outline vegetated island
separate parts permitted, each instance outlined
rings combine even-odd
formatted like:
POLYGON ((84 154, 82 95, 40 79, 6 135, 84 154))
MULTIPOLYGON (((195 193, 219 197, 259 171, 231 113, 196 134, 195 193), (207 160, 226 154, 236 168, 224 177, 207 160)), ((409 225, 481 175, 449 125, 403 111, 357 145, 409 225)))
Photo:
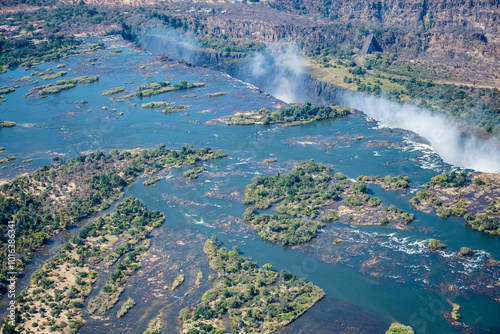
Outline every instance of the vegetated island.
POLYGON ((318 287, 283 270, 281 275, 272 270, 272 265, 266 263, 259 269, 257 264, 238 254, 237 248, 231 251, 218 245, 217 240, 207 240, 203 248, 209 259, 211 268, 215 270, 220 280, 215 286, 204 294, 201 301, 198 305, 181 310, 179 318, 183 321, 182 333, 212 333, 221 334, 231 331, 239 333, 270 333, 285 326, 296 319, 324 297, 325 293, 318 287), (231 323, 231 329, 224 327, 226 315, 231 323), (277 280, 280 275, 282 280, 277 280))
MULTIPOLYGON (((20 332, 53 333, 77 332, 85 323, 81 316, 83 304, 91 292, 98 275, 96 267, 104 262, 108 268, 119 259, 115 271, 111 273, 109 281, 101 288, 99 295, 92 298, 88 305, 89 313, 99 312, 103 314, 117 303, 127 281, 130 276, 140 269, 140 258, 148 250, 150 242, 148 237, 153 229, 160 226, 166 217, 158 211, 150 211, 137 199, 131 197, 117 205, 116 212, 96 219, 90 224, 82 228, 75 237, 71 238, 56 255, 45 263, 43 267, 34 273, 29 286, 18 296, 17 313, 20 317, 16 330, 20 332)), ((125 312, 134 305, 127 300, 120 311, 125 312)))
POLYGON ((272 112, 265 108, 245 113, 241 113, 235 116, 225 117, 218 120, 226 123, 235 125, 270 124, 285 124, 289 126, 304 124, 318 120, 330 119, 348 115, 354 111, 354 109, 337 106, 333 105, 329 106, 312 106, 308 101, 302 105, 295 105, 288 107, 283 107, 276 111, 272 112))
POLYGON ((0 128, 5 127, 12 127, 16 126, 16 123, 15 122, 7 121, 0 121, 0 128))
MULTIPOLYGON (((149 97, 172 91, 189 89, 201 87, 205 85, 205 83, 198 83, 188 82, 184 80, 180 80, 179 83, 171 85, 171 83, 166 81, 155 82, 139 86, 138 91, 134 93, 132 93, 122 96, 111 97, 109 101, 116 101, 120 102, 135 97, 143 98, 144 97, 149 97)), ((149 107, 156 107, 154 106, 146 106, 149 107)))
POLYGON ((394 206, 383 207, 380 199, 369 194, 369 187, 364 181, 350 182, 343 173, 339 172, 335 174, 334 182, 329 174, 331 169, 323 164, 310 160, 296 164, 288 175, 280 175, 261 177, 254 177, 254 182, 246 187, 245 192, 244 205, 254 205, 245 211, 244 218, 263 239, 285 245, 294 245, 307 242, 316 236, 318 231, 325 226, 324 222, 336 221, 343 217, 348 224, 378 224, 385 225, 392 221, 398 221, 402 223, 399 227, 403 228, 414 219, 414 215, 404 212, 394 206), (256 210, 269 208, 274 205, 280 215, 258 214, 256 210), (321 222, 314 220, 321 214, 321 222), (335 205, 342 200, 344 205, 335 205))
POLYGON ((152 176, 154 177, 152 177, 148 179, 143 182, 143 185, 148 186, 152 186, 157 184, 160 180, 158 177, 152 176))
POLYGON ((185 172, 184 173, 183 175, 185 178, 196 179, 198 178, 198 174, 199 174, 206 170, 206 168, 204 167, 196 167, 194 168, 189 170, 185 172))
POLYGON ((106 96, 107 96, 123 92, 126 89, 122 86, 120 87, 112 88, 108 90, 105 90, 101 92, 101 95, 106 96))
POLYGON ((30 89, 28 93, 23 96, 26 97, 33 94, 37 92, 41 96, 45 96, 58 93, 64 90, 67 90, 76 87, 77 84, 82 84, 91 83, 95 82, 99 80, 99 75, 95 76, 83 76, 71 79, 60 80, 56 82, 56 85, 50 84, 35 87, 30 89))
POLYGON ((392 323, 389 329, 386 333, 387 334, 414 334, 414 333, 413 329, 409 326, 406 326, 396 322, 394 323, 392 323))
POLYGON ((44 80, 50 80, 63 76, 67 74, 67 71, 60 71, 58 72, 53 74, 49 74, 40 76, 41 79, 44 80))
MULTIPOLYGON (((198 149, 183 146, 181 150, 170 150, 161 145, 154 149, 139 149, 128 151, 113 150, 108 154, 98 151, 89 155, 84 155, 65 162, 59 157, 53 158, 54 164, 40 168, 30 175, 19 177, 10 183, 0 187, 0 234, 5 235, 9 221, 16 221, 16 251, 19 256, 17 263, 18 270, 22 271, 23 267, 31 260, 31 255, 53 235, 93 213, 109 208, 110 204, 123 196, 123 189, 142 174, 151 174, 166 168, 177 168, 207 160, 225 157, 224 153, 212 151, 209 147, 198 149)), ((0 247, 0 289, 5 291, 7 282, 8 262, 8 249, 5 244, 0 247)))
POLYGON ((492 173, 471 173, 451 171, 434 177, 425 185, 425 189, 417 192, 416 196, 411 199, 411 204, 419 210, 428 213, 434 212, 439 216, 443 218, 447 218, 451 216, 464 217, 467 225, 476 230, 494 235, 500 235, 500 175, 492 173))

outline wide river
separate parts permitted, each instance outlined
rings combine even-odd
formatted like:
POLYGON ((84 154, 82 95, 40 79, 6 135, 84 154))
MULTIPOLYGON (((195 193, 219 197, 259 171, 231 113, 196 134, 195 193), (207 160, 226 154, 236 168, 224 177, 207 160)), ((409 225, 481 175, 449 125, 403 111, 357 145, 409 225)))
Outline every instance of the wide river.
MULTIPOLYGON (((211 285, 207 279, 199 289, 191 291, 186 283, 173 293, 163 290, 163 282, 172 281, 180 271, 185 272, 187 281, 194 280, 198 269, 209 275, 211 271, 202 250, 204 239, 216 235, 228 249, 234 245, 260 265, 271 263, 276 270, 286 269, 321 287, 327 296, 301 317, 278 333, 384 333, 394 321, 413 326, 416 333, 460 333, 465 331, 464 326, 452 326, 445 320, 453 302, 461 306, 462 322, 474 333, 500 333, 500 303, 492 298, 498 295, 499 269, 492 259, 500 259, 499 239, 465 228, 463 219, 444 219, 413 210, 409 202, 413 193, 385 192, 375 185, 370 187, 373 194, 381 198, 384 205, 394 205, 417 216, 408 230, 398 230, 391 226, 356 226, 340 222, 328 224, 319 236, 308 245, 292 248, 266 242, 240 221, 246 207, 241 202, 244 189, 255 175, 272 175, 289 171, 295 162, 311 159, 328 164, 352 178, 362 175, 405 175, 411 178, 413 192, 434 176, 453 167, 443 162, 424 140, 411 132, 386 127, 362 114, 294 127, 254 126, 231 126, 206 122, 235 112, 274 107, 282 102, 267 94, 259 93, 249 84, 208 69, 159 60, 150 53, 134 49, 119 39, 106 39, 106 50, 43 64, 34 69, 17 69, 0 75, 0 86, 21 85, 15 92, 5 95, 7 101, 0 103, 0 119, 17 122, 17 127, 0 129, 0 146, 6 148, 0 157, 13 156, 17 159, 1 166, 0 178, 11 179, 17 175, 31 172, 58 156, 67 159, 92 150, 153 148, 162 143, 171 148, 179 148, 183 145, 206 146, 228 153, 228 158, 203 163, 207 169, 196 181, 188 181, 181 175, 186 169, 165 171, 159 174, 161 181, 154 187, 143 187, 142 179, 127 188, 126 196, 133 195, 142 200, 149 209, 165 212, 167 219, 153 239, 152 254, 139 274, 131 278, 121 299, 133 298, 137 304, 125 317, 117 319, 114 315, 97 319, 84 314, 87 324, 81 329, 82 333, 138 333, 145 330, 149 321, 161 312, 165 333, 178 332, 177 314, 181 308, 195 303, 211 285), (182 80, 205 83, 205 87, 172 92, 148 98, 112 102, 100 93, 104 90, 121 86, 132 92, 145 83, 161 81, 176 83, 182 80), (34 86, 83 75, 100 75, 100 80, 43 98, 24 95, 34 86), (142 108, 140 104, 162 100, 191 107, 180 113, 164 114, 159 110, 142 108), (48 69, 68 71, 67 76, 45 82, 31 73, 48 69), (449 246, 445 251, 427 252, 425 243, 434 237, 449 246), (463 246, 472 247, 477 253, 472 259, 460 259, 453 255, 463 246), (332 240, 340 235, 344 241, 334 248, 332 240), (278 158, 275 164, 261 163, 266 158, 278 158), (206 95, 223 91, 229 93, 215 98, 206 95), (15 81, 27 76, 40 82, 15 81), (109 52, 114 48, 121 48, 121 53, 109 52), (65 64, 64 68, 56 69, 57 64, 65 64)), ((59 235, 36 255, 20 282, 21 289, 28 283, 30 275, 74 233, 76 228, 59 235)), ((103 272, 97 284, 102 284, 110 274, 103 272)))

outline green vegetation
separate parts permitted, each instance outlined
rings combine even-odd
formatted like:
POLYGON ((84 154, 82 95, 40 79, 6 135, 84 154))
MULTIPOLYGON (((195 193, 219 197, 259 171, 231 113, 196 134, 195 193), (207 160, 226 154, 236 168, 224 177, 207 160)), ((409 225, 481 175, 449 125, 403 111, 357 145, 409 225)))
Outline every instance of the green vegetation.
POLYGON ((156 177, 152 177, 142 183, 146 186, 152 186, 156 184, 160 181, 160 179, 156 177))
POLYGON ((83 76, 75 78, 70 79, 66 79, 57 81, 57 85, 80 84, 93 83, 99 80, 99 75, 93 77, 89 76, 83 76))
POLYGON ((2 86, 1 88, 0 86, 0 94, 9 94, 15 91, 19 86, 10 87, 6 86, 2 86))
POLYGON ((405 189, 409 187, 410 183, 409 178, 404 176, 399 175, 395 177, 388 175, 384 177, 376 176, 364 176, 362 175, 357 177, 357 181, 362 181, 370 183, 374 183, 381 184, 382 189, 386 190, 391 189, 405 189))
POLYGON ((447 188, 454 187, 460 187, 465 186, 467 173, 464 171, 458 172, 453 171, 444 174, 433 177, 426 185, 427 188, 438 185, 438 186, 447 188))
POLYGON ((16 126, 16 123, 15 122, 7 121, 0 121, 0 128, 7 127, 12 127, 16 126))
MULTIPOLYGON (((482 174, 482 178, 476 175, 469 184, 467 184, 468 176, 465 172, 452 172, 441 175, 435 176, 425 186, 426 189, 417 192, 416 196, 411 199, 411 204, 419 210, 430 213, 434 208, 437 215, 443 218, 447 218, 451 216, 464 217, 467 225, 476 230, 494 235, 500 235, 500 221, 497 216, 499 212, 498 202, 494 200, 489 202, 482 200, 483 196, 494 197, 498 197, 500 190, 500 179, 493 174, 482 174), (472 209, 474 212, 467 212, 472 209)), ((473 174, 469 175, 472 179, 473 174)))
POLYGON ((272 112, 264 108, 257 110, 247 114, 239 114, 238 116, 230 117, 229 124, 243 125, 256 124, 277 124, 284 123, 290 125, 298 125, 318 120, 329 119, 349 115, 352 109, 331 105, 333 106, 312 106, 308 101, 301 106, 295 105, 288 107, 281 107, 278 111, 272 112))
POLYGON ((125 302, 124 302, 122 306, 118 312, 117 311, 117 316, 118 318, 122 317, 127 314, 130 309, 136 304, 134 300, 131 298, 130 298, 125 302))
POLYGON ((42 96, 50 95, 52 94, 56 94, 64 90, 67 90, 76 87, 76 85, 71 83, 69 84, 59 85, 59 84, 56 86, 49 85, 51 86, 39 90, 39 94, 42 96))
POLYGON ((170 85, 170 82, 162 82, 152 83, 140 86, 139 85, 139 91, 135 94, 139 97, 149 97, 154 95, 158 95, 163 93, 171 91, 187 89, 200 87, 204 86, 204 83, 196 83, 188 82, 181 80, 178 84, 170 85))
POLYGON ((168 114, 175 113, 182 111, 192 106, 178 105, 176 105, 176 106, 172 108, 173 107, 168 107, 162 110, 162 113, 168 114))
POLYGON ((154 102, 144 103, 140 106, 143 108, 163 108, 167 107, 172 104, 171 102, 161 101, 157 102, 154 102))
POLYGON ((255 263, 239 255, 237 251, 220 247, 215 240, 209 240, 205 243, 204 250, 210 261, 210 265, 217 273, 220 279, 216 285, 204 294, 201 301, 198 305, 181 310, 179 317, 183 322, 183 332, 192 334, 197 333, 213 333, 222 334, 227 332, 223 320, 226 315, 231 322, 231 331, 239 333, 269 333, 285 326, 297 318, 310 308, 324 296, 324 292, 319 288, 285 271, 281 275, 281 280, 278 280, 278 273, 272 270, 272 266, 268 264, 259 269, 255 263))
POLYGON ((465 215, 467 211, 467 202, 460 200, 463 198, 460 196, 455 196, 451 202, 444 203, 439 199, 436 196, 432 191, 428 190, 420 190, 410 201, 414 207, 419 208, 423 205, 432 205, 436 210, 436 214, 441 217, 446 219, 453 215, 454 216, 460 217, 465 215))
POLYGON ((43 80, 51 80, 67 74, 67 72, 65 71, 61 71, 51 75, 44 75, 40 77, 43 80))
POLYGON ((223 91, 221 92, 211 93, 207 94, 207 96, 213 98, 211 97, 216 97, 223 96, 229 94, 229 92, 223 91))
POLYGON ((234 39, 229 40, 222 38, 213 38, 209 39, 202 39, 199 41, 200 47, 213 50, 225 52, 227 56, 230 53, 241 53, 257 51, 261 51, 265 50, 265 44, 255 41, 250 41, 243 39, 236 40, 234 39))
POLYGON ((460 306, 458 304, 454 303, 452 303, 452 307, 453 307, 451 314, 453 319, 458 322, 461 318, 461 315, 459 314, 460 306))
MULTIPOLYGON (((196 149, 185 147, 178 151, 166 149, 164 144, 155 149, 127 151, 112 150, 108 155, 98 151, 89 155, 75 158, 65 162, 59 156, 53 159, 54 165, 41 167, 31 175, 19 177, 9 184, 0 187, 0 237, 5 238, 8 222, 12 220, 16 221, 16 251, 19 256, 17 267, 21 270, 30 260, 30 254, 46 242, 52 235, 83 218, 91 214, 108 208, 111 203, 122 196, 124 188, 142 174, 151 174, 165 168, 177 168, 198 163, 205 160, 220 158, 227 155, 219 152, 213 152, 210 148, 196 149)), ((0 249, 0 288, 4 289, 7 281, 8 251, 5 244, 0 249)))
POLYGON ((162 322, 162 320, 161 311, 160 314, 159 314, 149 322, 147 330, 142 333, 144 334, 161 334, 162 322))
POLYGON ((472 83, 467 77, 456 80, 449 77, 447 68, 442 72, 443 64, 424 63, 419 64, 394 54, 379 53, 367 56, 365 65, 368 70, 373 70, 373 74, 368 74, 366 70, 359 66, 353 61, 356 54, 352 47, 342 48, 325 48, 311 49, 307 54, 310 59, 309 72, 318 79, 351 90, 363 92, 378 96, 382 95, 400 103, 410 103, 433 112, 438 112, 446 114, 468 125, 475 125, 496 136, 500 136, 500 117, 498 112, 500 104, 500 91, 496 88, 486 88, 461 84, 463 81, 472 83), (457 81, 457 83, 441 82, 442 80, 457 81))
POLYGON ((461 247, 461 249, 459 251, 459 255, 462 256, 469 256, 473 255, 473 250, 471 248, 467 247, 461 247))
POLYGON ((70 89, 76 87, 77 84, 93 83, 99 80, 99 76, 91 77, 85 76, 77 77, 77 78, 61 80, 57 81, 57 85, 49 84, 44 85, 35 87, 30 89, 28 93, 23 96, 26 97, 34 92, 38 92, 42 96, 46 96, 52 94, 56 94, 64 90, 70 89))
POLYGON ((198 178, 198 174, 199 174, 207 169, 204 167, 196 167, 194 168, 189 170, 185 172, 184 173, 183 175, 185 178, 196 179, 198 178))
MULTIPOLYGON (((93 269, 111 254, 127 255, 126 259, 117 264, 117 271, 110 276, 115 284, 123 284, 126 278, 133 273, 130 268, 140 269, 137 250, 145 247, 140 245, 145 241, 149 242, 147 238, 153 229, 160 226, 164 220, 164 215, 157 211, 148 211, 144 205, 137 199, 131 197, 117 205, 116 212, 96 219, 90 224, 81 228, 75 237, 71 238, 56 255, 45 263, 43 267, 33 274, 30 285, 20 295, 18 299, 18 312, 22 325, 30 329, 36 322, 41 329, 47 328, 52 332, 76 332, 84 323, 81 310, 87 296, 91 293, 93 284, 97 278, 97 272, 93 269), (37 323, 37 312, 42 315, 42 323, 37 323)), ((133 303, 128 300, 117 314, 132 307, 133 303)), ((102 303, 101 308, 110 304, 102 303)))
POLYGON ((339 219, 338 214, 334 211, 332 211, 327 214, 321 217, 321 221, 325 222, 329 222, 336 221, 339 219))
POLYGON ((199 287, 202 283, 203 279, 203 274, 202 272, 198 272, 195 283, 195 286, 199 287))
POLYGON ((7 157, 3 159, 0 159, 0 164, 3 164, 16 160, 16 157, 12 156, 8 157, 7 157))
POLYGON ((429 250, 435 251, 436 250, 445 249, 447 246, 445 244, 441 243, 437 240, 435 239, 430 239, 428 245, 429 250))
POLYGON ((414 334, 414 332, 410 326, 405 326, 401 324, 396 322, 397 323, 392 323, 390 328, 389 329, 386 333, 387 334, 414 334))
POLYGON ((118 87, 114 88, 110 88, 112 89, 102 91, 101 93, 103 96, 107 96, 123 92, 126 89, 123 87, 118 87))
MULTIPOLYGON (((111 275, 110 279, 100 290, 98 295, 91 298, 88 304, 87 309, 90 314, 98 313, 103 315, 118 302, 121 294, 125 289, 124 285, 128 280, 141 266, 138 260, 150 248, 150 240, 147 238, 152 228, 160 226, 163 222, 165 217, 162 213, 156 211, 151 214, 133 220, 132 224, 124 225, 128 228, 127 234, 132 240, 122 244, 107 256, 109 265, 122 256, 126 256, 124 260, 120 261, 116 264, 116 269, 111 275), (141 228, 141 225, 149 222, 146 218, 153 218, 150 222, 150 228, 141 228)), ((91 262, 96 263, 103 260, 99 257, 93 257, 91 262)))
POLYGON ((185 276, 181 274, 182 275, 178 275, 174 281, 171 288, 172 291, 176 289, 178 287, 184 282, 185 278, 185 276))
POLYGON ((289 202, 301 202, 310 197, 311 193, 326 188, 331 177, 327 174, 330 170, 327 166, 321 163, 317 163, 313 160, 309 160, 295 165, 288 176, 275 175, 277 176, 256 177, 255 182, 246 187, 245 194, 244 204, 248 205, 255 204, 256 209, 267 209, 272 205, 285 199, 289 202))
POLYGON ((341 172, 338 172, 334 174, 334 178, 337 180, 344 180, 348 178, 341 172))
MULTIPOLYGON (((333 183, 329 174, 330 170, 326 165, 310 160, 296 164, 288 175, 280 175, 261 177, 255 177, 252 184, 248 185, 245 190, 244 205, 254 205, 245 211, 244 218, 263 239, 276 243, 278 242, 284 245, 294 245, 307 242, 316 236, 318 231, 325 226, 323 223, 312 220, 320 216, 320 211, 328 205, 343 199, 346 206, 342 206, 342 213, 327 209, 321 218, 322 222, 328 222, 337 221, 341 215, 345 216, 351 213, 363 215, 366 210, 381 224, 386 224, 397 219, 407 224, 414 220, 414 215, 393 207, 383 208, 380 199, 369 194, 369 187, 363 180, 351 184, 341 172, 335 174, 336 179, 333 183), (255 209, 267 209, 274 205, 280 215, 257 215, 255 209), (380 220, 374 216, 375 211, 387 217, 380 220)), ((380 179, 394 182, 395 186, 401 184, 404 178, 389 178, 380 179)))
POLYGON ((294 219, 290 219, 287 215, 273 215, 263 214, 261 215, 256 215, 252 221, 249 217, 245 217, 245 221, 250 221, 253 226, 254 231, 256 231, 262 239, 275 243, 280 243, 286 246, 290 246, 308 242, 316 236, 318 230, 325 226, 324 224, 316 221, 310 221, 298 218, 294 219))
MULTIPOLYGON (((122 101, 126 99, 131 99, 136 96, 140 98, 153 96, 172 91, 189 89, 194 88, 201 87, 205 85, 204 83, 193 83, 182 80, 177 84, 171 85, 170 82, 163 81, 159 82, 150 83, 143 85, 139 86, 138 91, 134 93, 128 94, 124 96, 110 98, 110 100, 117 101, 122 101)), ((164 102, 152 102, 143 104, 143 108, 154 108, 158 107, 158 104, 164 102)))
POLYGON ((500 220, 488 217, 486 214, 480 214, 470 213, 465 215, 466 224, 476 230, 494 235, 500 235, 500 220))

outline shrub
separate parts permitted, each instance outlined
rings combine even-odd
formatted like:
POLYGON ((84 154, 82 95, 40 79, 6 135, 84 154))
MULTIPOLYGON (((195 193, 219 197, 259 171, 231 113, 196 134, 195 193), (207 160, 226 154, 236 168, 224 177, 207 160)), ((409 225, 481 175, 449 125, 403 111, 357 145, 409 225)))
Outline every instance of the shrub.
POLYGON ((473 250, 471 248, 467 247, 461 247, 460 252, 459 250, 459 255, 462 256, 469 256, 473 255, 473 250))
POLYGON ((431 250, 435 250, 444 249, 447 247, 445 244, 441 243, 437 240, 435 239, 431 239, 428 244, 428 248, 431 250))

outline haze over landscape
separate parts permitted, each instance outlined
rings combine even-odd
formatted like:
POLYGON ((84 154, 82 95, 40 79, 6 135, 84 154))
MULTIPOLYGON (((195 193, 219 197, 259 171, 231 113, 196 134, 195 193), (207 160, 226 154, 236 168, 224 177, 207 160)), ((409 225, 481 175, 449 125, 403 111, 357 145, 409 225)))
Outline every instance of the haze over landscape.
POLYGON ((0 307, 3 333, 417 333, 500 333, 500 92, 499 4, 492 0, 385 1, 275 0, 227 1, 110 1, 2 0, 0 10, 0 307))

